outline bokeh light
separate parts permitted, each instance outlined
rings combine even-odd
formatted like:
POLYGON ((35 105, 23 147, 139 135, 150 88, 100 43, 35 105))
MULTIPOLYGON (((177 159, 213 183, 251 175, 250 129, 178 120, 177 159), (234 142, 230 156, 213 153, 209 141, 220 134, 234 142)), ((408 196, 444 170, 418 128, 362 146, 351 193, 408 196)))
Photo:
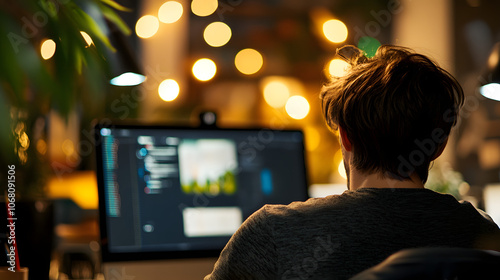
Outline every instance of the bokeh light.
POLYGON ((30 145, 30 140, 26 132, 23 131, 19 136, 18 141, 22 148, 27 149, 30 145))
POLYGON ((196 15, 202 17, 208 16, 212 14, 217 10, 218 6, 218 0, 193 0, 191 3, 191 11, 196 15))
POLYGON ((332 19, 325 22, 324 21, 323 28, 323 32, 326 38, 330 41, 336 43, 340 43, 346 40, 348 35, 348 31, 346 25, 341 21, 336 19, 332 19))
POLYGON ((215 62, 210 59, 206 58, 202 58, 195 62, 192 68, 192 72, 196 79, 197 79, 201 81, 207 81, 211 79, 215 76, 217 69, 215 62))
POLYGON ((332 60, 331 60, 329 64, 328 65, 328 73, 330 76, 337 77, 341 77, 345 75, 349 69, 350 68, 350 64, 345 61, 341 59, 336 58, 332 60))
POLYGON ((291 118, 296 119, 298 120, 303 119, 308 115, 310 108, 309 101, 308 103, 307 99, 301 96, 296 95, 289 98, 285 106, 285 109, 287 113, 291 118))
POLYGON ((230 27, 226 24, 222 22, 213 22, 206 27, 203 34, 204 38, 208 45, 212 46, 213 47, 219 47, 225 45, 230 39, 232 35, 232 32, 230 27))
POLYGON ((178 97, 180 90, 179 84, 173 79, 164 79, 160 84, 158 88, 158 92, 161 99, 167 102, 173 101, 174 100, 178 97))
POLYGON ((88 46, 92 45, 93 44, 93 40, 92 39, 86 32, 82 31, 80 31, 81 34, 88 46))
POLYGON ((359 40, 357 46, 360 49, 364 51, 365 55, 369 58, 373 57, 376 53, 376 52, 381 45, 381 43, 376 39, 372 37, 366 36, 359 38, 359 40))
POLYGON ((161 22, 169 24, 169 23, 173 23, 179 20, 181 17, 183 13, 183 8, 182 4, 176 1, 168 1, 166 2, 160 6, 158 13, 158 18, 161 22))
POLYGON ((271 80, 264 85, 263 92, 264 98, 267 104, 274 108, 279 108, 284 107, 290 95, 290 91, 288 87, 284 82, 277 80, 271 80))
POLYGON ((72 140, 68 139, 65 139, 62 144, 61 147, 62 150, 65 155, 69 157, 70 156, 75 152, 75 146, 72 140))
POLYGON ((157 32, 159 28, 159 21, 157 17, 150 15, 145 15, 140 18, 137 22, 135 28, 137 36, 141 38, 149 38, 155 35, 157 32))
POLYGON ((133 86, 138 85, 144 82, 146 78, 144 75, 136 73, 130 72, 125 72, 115 77, 110 80, 110 84, 117 86, 133 86))
POLYGON ((44 41, 41 46, 41 55, 44 60, 48 60, 48 59, 52 58, 55 53, 56 49, 56 44, 52 39, 48 39, 44 41))
POLYGON ((254 74, 262 68, 263 64, 263 57, 258 51, 253 49, 248 48, 242 50, 236 55, 235 60, 235 65, 238 70, 242 73, 248 75, 254 74))
POLYGON ((316 128, 312 127, 304 127, 305 140, 306 148, 309 151, 313 151, 319 147, 321 136, 320 138, 320 134, 316 128))
POLYGON ((36 143, 36 149, 41 155, 45 155, 47 151, 47 143, 42 139, 38 139, 36 143))
POLYGON ((496 83, 490 83, 483 86, 481 86, 479 90, 480 92, 483 96, 493 100, 500 101, 500 84, 496 83))

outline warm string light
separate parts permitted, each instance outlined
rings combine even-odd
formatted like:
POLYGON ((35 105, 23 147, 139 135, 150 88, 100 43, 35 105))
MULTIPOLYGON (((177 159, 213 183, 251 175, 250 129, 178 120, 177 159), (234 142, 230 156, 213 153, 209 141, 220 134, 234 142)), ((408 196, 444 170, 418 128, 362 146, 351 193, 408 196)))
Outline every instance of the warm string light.
POLYGON ((236 68, 242 73, 246 75, 251 75, 256 73, 262 68, 263 64, 263 56, 255 49, 248 48, 240 51, 236 55, 234 60, 236 68))
POLYGON ((179 84, 178 84, 176 80, 172 79, 164 79, 160 84, 158 90, 159 95, 161 99, 167 102, 173 101, 174 100, 178 97, 180 90, 179 84))
POLYGON ((346 25, 341 21, 337 19, 331 19, 324 22, 322 27, 324 36, 330 41, 334 43, 339 43, 343 42, 347 39, 348 33, 348 31, 346 25))
MULTIPOLYGON (((144 15, 136 22, 135 29, 137 36, 144 39, 153 37, 158 31, 160 27, 160 22, 165 23, 173 23, 179 20, 182 16, 183 12, 183 8, 182 4, 176 1, 167 1, 161 5, 158 11, 158 17, 151 15, 144 15)), ((258 72, 263 66, 263 57, 261 53, 253 49, 243 49, 235 55, 234 62, 238 71, 246 75, 252 75, 258 72)), ((228 43, 232 35, 232 30, 225 22, 211 22, 205 29, 203 35, 207 44, 213 47, 221 47, 228 43)), ((201 81, 209 81, 214 77, 217 71, 216 63, 212 59, 202 58, 193 64, 192 71, 195 78, 201 81)), ((197 16, 204 17, 211 15, 218 9, 218 0, 193 0, 191 3, 191 12, 197 16)), ((159 86, 158 93, 163 100, 170 101, 176 98, 180 90, 178 84, 174 87, 173 80, 170 82, 159 86), (166 84, 170 86, 167 91, 166 84)))
POLYGON ((146 15, 139 18, 139 19, 136 24, 135 29, 137 36, 144 39, 149 38, 155 35, 157 32, 159 28, 159 21, 157 17, 152 15, 146 15))
POLYGON ((307 99, 301 96, 305 94, 305 90, 301 81, 295 78, 282 76, 271 76, 261 79, 260 86, 265 102, 270 106, 276 109, 284 108, 287 115, 292 118, 298 120, 304 119, 309 113, 310 109, 310 105, 307 99))
POLYGON ((197 60, 194 64, 192 68, 192 72, 196 79, 197 79, 201 81, 207 81, 212 79, 215 75, 217 71, 217 68, 215 62, 210 59, 206 58, 202 58, 202 59, 197 60))
MULTIPOLYGON (((264 101, 272 108, 283 110, 291 118, 297 120, 303 120, 309 115, 311 105, 304 96, 305 92, 297 89, 289 80, 273 78, 260 83, 264 101)), ((156 34, 162 23, 170 24, 178 21, 183 16, 183 6, 175 1, 167 1, 160 8, 156 20, 150 18, 151 23, 145 24, 144 34, 138 36, 142 38, 150 38, 156 34)), ((234 66, 242 75, 249 76, 257 74, 263 69, 265 58, 259 50, 247 48, 240 51, 234 56, 234 66)), ((203 31, 203 39, 209 47, 219 48, 225 46, 229 43, 233 34, 231 27, 224 22, 215 21, 206 25, 203 31)), ((316 26, 321 28, 321 37, 331 43, 340 44, 346 41, 349 36, 348 27, 340 20, 331 17, 325 19, 320 19, 316 26)), ((192 66, 192 74, 195 79, 204 82, 212 80, 217 73, 217 60, 200 57, 192 66)), ((178 98, 180 91, 179 83, 173 79, 165 79, 158 86, 158 94, 163 101, 170 102, 178 98)), ((213 14, 218 8, 218 0, 192 0, 191 5, 191 12, 195 15, 201 17, 207 17, 213 14)), ((326 76, 341 77, 349 71, 350 65, 343 60, 333 59, 328 62, 325 72, 326 76)), ((367 57, 372 57, 380 45, 379 41, 372 37, 361 37, 357 44, 358 48, 364 51, 367 57)), ((304 132, 307 138, 307 151, 314 151, 320 144, 320 134, 317 129, 305 127, 304 132)), ((346 178, 344 165, 342 160, 335 160, 335 172, 339 173, 341 177, 346 178)), ((88 45, 92 44, 86 39, 88 45)))
POLYGON ((158 31, 160 27, 160 22, 170 24, 177 22, 181 18, 183 14, 183 8, 182 4, 176 1, 168 1, 163 3, 158 10, 158 16, 150 15, 145 15, 138 19, 135 26, 135 30, 138 37, 145 39, 153 37, 158 31))
POLYGON ((44 60, 48 60, 48 59, 52 58, 55 53, 56 49, 56 43, 51 39, 46 39, 41 45, 41 55, 44 60))
POLYGON ((205 17, 210 15, 212 14, 217 10, 218 6, 218 0, 193 0, 191 3, 191 11, 196 15, 201 17, 205 17))
POLYGON ((305 97, 299 96, 296 95, 289 98, 286 103, 285 108, 286 111, 289 116, 294 119, 299 120, 303 119, 308 115, 310 108, 310 107, 309 103, 305 97))
POLYGON ((349 69, 350 68, 350 64, 345 61, 341 59, 335 58, 330 61, 327 68, 328 75, 335 77, 341 77, 345 75, 349 69))
MULTIPOLYGON (((287 84, 279 81, 266 83, 263 89, 264 99, 268 105, 274 108, 285 108, 286 113, 293 119, 303 119, 309 114, 310 106, 308 101, 303 96, 292 93, 287 84)), ((141 38, 149 38, 155 35, 158 31, 160 23, 174 23, 182 17, 183 11, 183 5, 176 1, 167 1, 158 9, 158 17, 150 15, 145 15, 138 20, 136 26, 136 33, 141 38)), ((234 56, 234 63, 237 70, 244 75, 254 75, 262 69, 264 62, 264 57, 260 52, 254 49, 247 48, 240 51, 234 56)), ((224 46, 230 41, 232 34, 231 28, 225 22, 212 22, 205 27, 203 34, 204 40, 209 46, 216 47, 224 46)), ((323 21, 322 31, 325 38, 334 43, 342 43, 348 38, 348 30, 346 25, 338 19, 331 18, 323 21)), ((206 58, 201 58, 192 65, 192 74, 198 81, 208 81, 214 78, 217 71, 217 65, 213 60, 206 58)), ((218 0, 192 0, 191 5, 191 11, 195 16, 206 17, 214 13, 218 6, 218 0)), ((166 79, 158 86, 158 95, 165 101, 171 101, 176 99, 180 91, 179 83, 172 79, 166 79)), ((326 70, 326 75, 339 77, 345 75, 349 68, 349 64, 339 59, 331 59, 326 70)), ((357 46, 369 55, 373 55, 380 43, 375 39, 370 37, 366 38, 362 37, 357 46)), ((93 41, 88 40, 86 36, 82 33, 88 45, 93 41)))
POLYGON ((274 108, 282 108, 286 103, 290 95, 290 91, 288 87, 284 82, 278 80, 274 80, 265 84, 263 91, 264 99, 268 105, 274 108))
POLYGON ((158 17, 159 21, 163 22, 168 24, 176 22, 182 17, 183 12, 183 8, 182 4, 176 1, 168 1, 161 5, 158 11, 158 17))
MULTIPOLYGON (((45 60, 47 60, 51 59, 54 55, 56 51, 57 46, 54 40, 50 39, 45 39, 42 43, 40 47, 40 53, 41 57, 45 60)), ((91 37, 85 32, 83 31, 79 31, 82 36, 88 47, 92 45, 93 41, 91 37)))
POLYGON ((232 35, 232 32, 230 27, 226 24, 222 22, 213 22, 206 27, 203 34, 204 38, 208 45, 212 46, 213 47, 220 47, 228 43, 232 35))

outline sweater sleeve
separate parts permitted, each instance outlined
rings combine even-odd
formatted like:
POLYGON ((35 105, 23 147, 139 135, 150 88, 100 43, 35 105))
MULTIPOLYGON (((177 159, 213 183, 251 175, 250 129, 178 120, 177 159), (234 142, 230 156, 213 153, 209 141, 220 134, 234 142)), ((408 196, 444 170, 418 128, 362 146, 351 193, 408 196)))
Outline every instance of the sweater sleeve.
POLYGON ((271 279, 276 278, 276 254, 272 228, 265 206, 253 214, 245 221, 228 242, 219 257, 211 274, 206 276, 204 280, 239 279, 271 279))

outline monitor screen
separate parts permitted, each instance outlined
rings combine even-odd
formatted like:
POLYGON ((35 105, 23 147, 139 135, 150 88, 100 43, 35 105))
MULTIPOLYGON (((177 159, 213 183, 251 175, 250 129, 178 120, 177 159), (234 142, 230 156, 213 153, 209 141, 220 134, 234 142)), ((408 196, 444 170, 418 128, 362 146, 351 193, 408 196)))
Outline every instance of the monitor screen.
POLYGON ((293 201, 307 200, 307 181, 305 167, 303 133, 298 130, 242 129, 211 129, 151 126, 113 125, 107 126, 99 125, 95 127, 101 239, 103 261, 109 261, 216 256, 245 219, 265 204, 287 204, 293 201))

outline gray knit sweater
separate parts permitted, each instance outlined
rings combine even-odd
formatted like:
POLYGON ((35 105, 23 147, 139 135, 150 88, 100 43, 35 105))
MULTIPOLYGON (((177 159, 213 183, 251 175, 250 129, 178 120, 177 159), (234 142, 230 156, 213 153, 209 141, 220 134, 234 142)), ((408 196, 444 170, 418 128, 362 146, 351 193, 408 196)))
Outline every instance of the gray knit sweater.
POLYGON ((427 189, 375 189, 366 188, 355 191, 347 191, 340 195, 311 199, 305 202, 295 202, 288 205, 266 205, 249 217, 231 239, 222 252, 211 274, 204 280, 222 279, 346 279, 365 269, 377 264, 393 253, 405 248, 420 247, 477 247, 477 243, 485 234, 500 233, 498 226, 478 211, 468 202, 459 202, 452 196, 437 193, 427 189))

